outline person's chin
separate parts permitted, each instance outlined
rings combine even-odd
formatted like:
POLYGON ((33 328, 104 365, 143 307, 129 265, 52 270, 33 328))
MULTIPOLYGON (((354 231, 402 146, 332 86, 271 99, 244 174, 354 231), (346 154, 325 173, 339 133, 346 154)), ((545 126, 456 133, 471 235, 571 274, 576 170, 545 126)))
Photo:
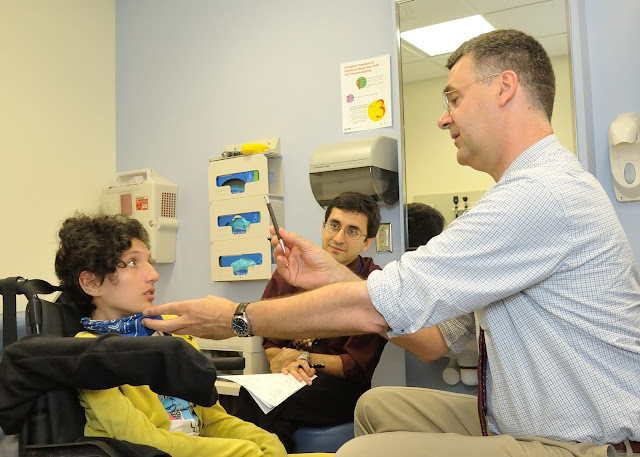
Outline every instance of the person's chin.
POLYGON ((467 166, 468 164, 468 159, 467 155, 465 151, 461 149, 459 149, 456 158, 458 163, 463 166, 467 166))

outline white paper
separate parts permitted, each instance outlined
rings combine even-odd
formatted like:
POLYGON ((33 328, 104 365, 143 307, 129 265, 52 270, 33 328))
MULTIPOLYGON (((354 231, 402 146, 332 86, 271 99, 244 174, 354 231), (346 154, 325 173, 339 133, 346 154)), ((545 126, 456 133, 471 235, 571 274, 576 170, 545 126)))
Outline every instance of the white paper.
POLYGON ((374 129, 392 126, 391 107, 390 54, 368 59, 341 64, 341 99, 343 133, 374 129))
MULTIPOLYGON (((241 375, 219 375, 217 379, 222 379, 238 383, 249 392, 265 414, 267 414, 277 406, 306 385, 304 381, 297 381, 291 374, 285 375, 278 373, 269 373, 265 374, 241 375)), ((317 376, 312 376, 312 381, 317 376)))

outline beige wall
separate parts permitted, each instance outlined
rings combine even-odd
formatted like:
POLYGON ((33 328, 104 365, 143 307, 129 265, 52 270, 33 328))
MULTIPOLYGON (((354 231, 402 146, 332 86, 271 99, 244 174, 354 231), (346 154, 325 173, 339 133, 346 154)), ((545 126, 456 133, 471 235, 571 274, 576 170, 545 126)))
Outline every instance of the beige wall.
MULTIPOLYGON (((446 77, 404 84, 405 151, 406 160, 407 202, 415 201, 415 195, 450 193, 461 193, 488 189, 495 182, 489 175, 458 165, 456 158, 456 149, 448 133, 437 128, 436 122, 443 112, 442 91, 446 83, 446 77)), ((557 82, 557 92, 552 122, 555 133, 566 147, 575 152, 575 136, 573 114, 573 105, 570 86, 571 76, 567 57, 552 58, 557 82)))
POLYGON ((17 276, 45 279, 56 282, 53 266, 57 233, 61 221, 76 210, 94 211, 98 202, 99 194, 115 172, 115 0, 0 0, 0 54, 2 58, 0 80, 0 277, 17 276))

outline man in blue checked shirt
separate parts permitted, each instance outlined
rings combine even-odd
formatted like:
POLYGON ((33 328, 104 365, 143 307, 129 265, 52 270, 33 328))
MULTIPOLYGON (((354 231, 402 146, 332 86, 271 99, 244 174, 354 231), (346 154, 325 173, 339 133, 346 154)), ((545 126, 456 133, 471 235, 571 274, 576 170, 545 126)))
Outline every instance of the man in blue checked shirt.
MULTIPOLYGON (((461 349, 469 338, 478 337, 486 348, 484 402, 479 408, 475 397, 425 389, 386 387, 376 388, 362 396, 355 410, 356 438, 342 447, 336 456, 576 456, 588 457, 640 454, 640 276, 627 239, 609 199, 597 180, 582 168, 574 155, 558 143, 550 123, 555 92, 555 79, 549 58, 537 40, 516 30, 496 30, 467 41, 448 60, 449 76, 443 94, 445 109, 437 124, 449 132, 456 146, 458 163, 490 174, 496 182, 474 206, 428 244, 371 274, 366 281, 357 279, 310 242, 281 229, 280 234, 288 248, 286 253, 276 246, 279 271, 290 283, 313 290, 293 297, 249 304, 245 311, 253 334, 294 339, 321 332, 326 336, 387 331, 393 342, 438 356, 461 349), (486 420, 488 436, 483 436, 481 424, 486 420)), ((169 304, 146 310, 147 314, 181 314, 174 322, 146 321, 149 327, 169 331, 178 330, 210 338, 231 337, 230 323, 237 304, 221 298, 209 297, 199 300, 169 304)))

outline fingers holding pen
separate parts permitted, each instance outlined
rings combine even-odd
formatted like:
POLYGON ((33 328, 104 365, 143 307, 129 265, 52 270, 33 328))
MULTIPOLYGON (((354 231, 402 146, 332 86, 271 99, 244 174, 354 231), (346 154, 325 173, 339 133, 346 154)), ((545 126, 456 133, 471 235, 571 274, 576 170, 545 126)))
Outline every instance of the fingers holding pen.
POLYGON ((316 373, 315 368, 312 368, 306 360, 300 360, 289 363, 282 371, 283 374, 292 374, 297 381, 304 381, 308 385, 312 385, 312 378, 316 373))
POLYGON ((271 234, 271 243, 274 249, 274 259, 278 256, 283 256, 286 258, 290 252, 291 246, 287 243, 285 237, 289 234, 282 228, 277 229, 273 226, 270 226, 269 230, 271 234))

